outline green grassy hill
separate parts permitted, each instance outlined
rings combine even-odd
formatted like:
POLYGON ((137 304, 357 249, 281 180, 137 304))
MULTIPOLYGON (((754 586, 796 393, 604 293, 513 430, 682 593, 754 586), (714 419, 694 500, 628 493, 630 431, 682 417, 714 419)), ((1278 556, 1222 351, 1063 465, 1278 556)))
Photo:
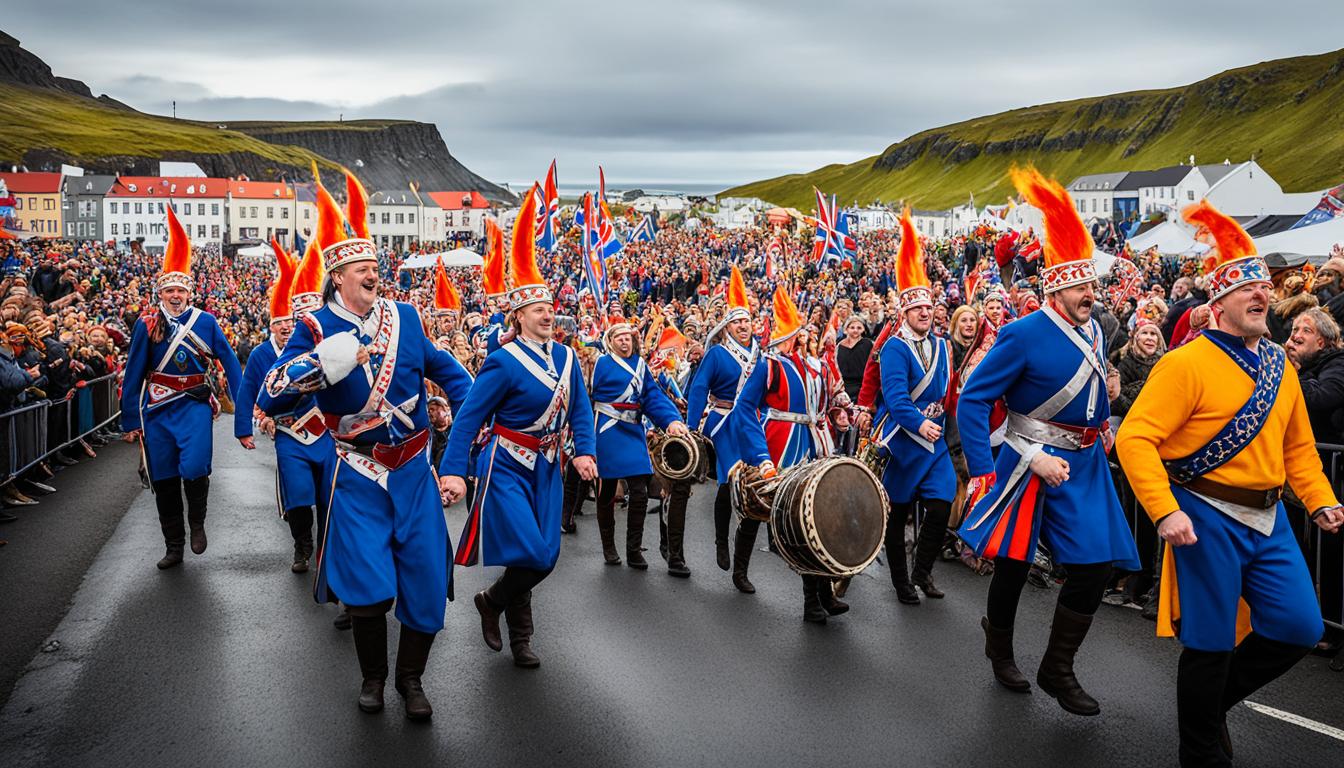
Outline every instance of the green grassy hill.
POLYGON ((906 202, 916 207, 941 209, 965 202, 972 192, 979 203, 1003 201, 1012 190, 1005 173, 1013 163, 1032 163, 1066 183, 1081 174, 1158 168, 1185 162, 1192 153, 1200 163, 1239 162, 1253 156, 1288 191, 1309 191, 1344 182, 1344 49, 1331 53, 1277 60, 1231 70, 1191 85, 1172 89, 1133 92, 1024 108, 924 131, 887 148, 883 153, 846 165, 831 165, 813 171, 755 182, 724 191, 724 195, 759 197, 774 203, 810 210, 816 206, 813 185, 845 202, 906 202))

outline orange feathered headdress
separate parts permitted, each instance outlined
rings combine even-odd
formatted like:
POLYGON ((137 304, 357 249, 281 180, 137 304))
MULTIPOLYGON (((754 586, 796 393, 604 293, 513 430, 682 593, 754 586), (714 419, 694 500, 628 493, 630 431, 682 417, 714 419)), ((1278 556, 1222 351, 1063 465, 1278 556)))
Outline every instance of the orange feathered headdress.
POLYGON ((347 209, 348 223, 354 237, 369 240, 368 201, 368 196, 359 180, 347 169, 343 169, 345 174, 347 191, 347 209))
POLYGON ((1270 274, 1266 262, 1257 256, 1257 250, 1251 238, 1236 221, 1219 211, 1206 200, 1202 200, 1198 203, 1187 207, 1182 212, 1184 220, 1198 228, 1197 237, 1214 248, 1210 255, 1213 267, 1209 277, 1208 291, 1211 303, 1243 285, 1260 282, 1270 283, 1270 274))
POLYGON ((508 293, 503 231, 493 217, 486 217, 486 251, 483 261, 482 273, 483 289, 488 298, 499 298, 508 293))
POLYGON ((168 236, 162 269, 155 282, 156 293, 170 287, 180 287, 188 291, 194 290, 194 280, 191 274, 191 245, 187 232, 176 216, 171 203, 167 207, 167 222, 168 236))
POLYGON ((934 305, 929 278, 926 272, 922 247, 908 207, 902 209, 900 221, 902 236, 896 260, 897 282, 902 310, 934 305))
POLYGON ((292 318, 293 314, 291 298, 294 276, 297 270, 297 263, 279 244, 276 240, 272 239, 271 244, 277 260, 278 275, 270 290, 270 322, 273 323, 292 318))
MULTIPOLYGON (((312 168, 315 179, 318 222, 315 238, 320 246, 324 270, 328 273, 343 265, 359 261, 377 261, 377 250, 373 243, 366 238, 352 237, 345 218, 339 206, 323 185, 315 161, 312 168)), ((356 204, 352 202, 351 209, 366 210, 366 200, 356 204)), ((355 188, 361 189, 355 181, 355 188)))
POLYGON ((436 264, 434 307, 433 314, 440 315, 460 312, 462 305, 461 298, 449 278, 443 265, 442 258, 436 264))
POLYGON ((803 320, 790 294, 788 285, 780 284, 775 289, 773 297, 774 327, 769 342, 770 346, 778 345, 793 337, 803 325, 803 320))
POLYGON ((650 361, 655 368, 664 367, 670 370, 675 370, 681 355, 684 351, 688 343, 687 337, 674 326, 669 324, 661 332, 650 361))
POLYGON ((727 291, 727 309, 723 318, 717 325, 712 328, 706 339, 706 345, 710 344, 731 322, 743 319, 750 319, 750 304, 745 281, 737 266, 733 264, 727 291))
POLYGON ((291 297, 292 313, 296 316, 319 309, 322 304, 321 286, 322 278, 322 268, 321 249, 317 239, 313 238, 307 244, 305 252, 296 269, 291 287, 291 297))
POLYGON ((522 205, 514 222, 510 259, 513 287, 509 294, 509 300, 512 310, 535 303, 552 302, 553 298, 536 262, 535 224, 538 192, 538 185, 534 184, 533 188, 523 198, 522 205))
POLYGON ((1043 291, 1048 294, 1066 288, 1096 281, 1097 275, 1092 261, 1095 245, 1071 198, 1063 186, 1053 179, 1048 179, 1033 167, 1022 168, 1014 167, 1010 170, 1010 176, 1018 192, 1032 205, 1042 211, 1046 241, 1044 247, 1044 266, 1041 272, 1043 291))

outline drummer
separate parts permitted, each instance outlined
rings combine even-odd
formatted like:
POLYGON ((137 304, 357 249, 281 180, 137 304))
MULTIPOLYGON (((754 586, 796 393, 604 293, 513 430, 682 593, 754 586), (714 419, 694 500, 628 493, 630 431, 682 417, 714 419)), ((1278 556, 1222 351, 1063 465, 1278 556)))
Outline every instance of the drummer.
POLYGON ((598 472, 597 515, 605 563, 616 566, 622 562, 615 545, 614 505, 618 481, 625 480, 629 495, 627 505, 626 564, 632 568, 644 571, 649 565, 642 553, 642 539, 652 469, 641 417, 646 415, 656 425, 672 435, 686 437, 689 432, 677 409, 658 386, 648 365, 635 348, 635 328, 621 316, 611 319, 604 337, 607 352, 598 359, 593 370, 591 391, 596 422, 596 455, 598 472))
POLYGON ((932 583, 930 572, 944 538, 958 481, 943 434, 945 399, 950 378, 950 355, 947 341, 930 335, 933 301, 917 232, 907 207, 900 218, 902 237, 896 263, 903 322, 880 352, 881 392, 877 403, 878 443, 890 457, 882 477, 891 505, 886 534, 886 547, 893 585, 902 604, 920 604, 918 589, 928 598, 943 598, 945 594, 932 583), (905 524, 917 501, 922 505, 925 513, 915 549, 913 573, 906 573, 905 524))
MULTIPOLYGON (((779 469, 786 469, 831 453, 832 445, 824 419, 826 409, 823 373, 819 366, 809 361, 797 346, 797 336, 803 322, 787 288, 781 284, 773 291, 774 329, 761 364, 756 366, 742 388, 729 417, 733 423, 728 425, 739 441, 739 455, 742 461, 759 467, 763 478, 774 477, 779 469)), ((804 621, 824 625, 828 617, 845 613, 850 607, 835 597, 831 582, 819 576, 802 575, 804 598, 804 621)), ((760 521, 744 517, 739 524, 735 549, 734 584, 743 592, 754 593, 754 587, 747 578, 747 569, 760 521)))

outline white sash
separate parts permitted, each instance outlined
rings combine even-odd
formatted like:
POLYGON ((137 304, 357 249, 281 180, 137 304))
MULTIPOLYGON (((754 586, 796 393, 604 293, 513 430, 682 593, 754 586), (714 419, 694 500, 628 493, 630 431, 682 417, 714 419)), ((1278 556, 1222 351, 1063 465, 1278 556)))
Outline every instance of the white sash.
POLYGON ((1049 421, 1071 402, 1090 384, 1087 408, 1087 417, 1089 421, 1095 413, 1098 393, 1098 379, 1104 380, 1106 372, 1099 355, 1100 329, 1095 320, 1091 321, 1092 345, 1086 344, 1072 326, 1052 308, 1048 306, 1042 310, 1071 342, 1083 352, 1083 360, 1078 369, 1062 389, 1027 414, 1033 418, 1049 421), (1097 378, 1092 377, 1095 371, 1097 378))
MULTIPOLYGON (((178 329, 166 348, 165 352, 155 367, 155 372, 164 373, 167 366, 177 349, 187 340, 189 335, 194 336, 191 329, 200 314, 200 310, 192 306, 186 313, 187 317, 182 321, 177 321, 178 329)), ((197 342, 203 343, 196 337, 197 342)))
MULTIPOLYGON (((945 342, 941 339, 929 338, 933 351, 929 367, 909 395, 912 403, 916 403, 932 383, 939 368, 940 363, 946 353, 945 342)), ((933 453, 936 449, 935 443, 926 439, 916 431, 901 426, 902 431, 915 442, 927 451, 933 453)), ((911 339, 904 336, 900 337, 910 350, 917 364, 922 366, 918 353, 911 339)), ((881 444, 886 447, 891 438, 897 432, 893 430, 881 444)))
MULTIPOLYGON (((558 412, 566 410, 569 404, 569 390, 574 354, 565 347, 565 360, 558 380, 543 368, 522 349, 520 341, 516 338, 501 347, 523 366, 530 374, 554 394, 548 406, 534 422, 522 431, 530 433, 550 427, 558 412)), ((530 470, 534 469, 538 453, 500 435, 497 439, 513 457, 530 470)), ((552 451, 546 457, 548 461, 554 460, 552 451)))

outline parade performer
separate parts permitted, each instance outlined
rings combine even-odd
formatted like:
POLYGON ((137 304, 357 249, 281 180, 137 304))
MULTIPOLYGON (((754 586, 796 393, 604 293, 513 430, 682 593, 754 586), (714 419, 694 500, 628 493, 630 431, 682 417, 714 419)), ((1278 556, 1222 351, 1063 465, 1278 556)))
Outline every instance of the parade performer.
MULTIPOLYGON (((277 497, 280 514, 288 523, 294 543, 294 555, 291 572, 307 573, 314 549, 313 528, 316 509, 326 510, 326 480, 330 476, 334 447, 314 398, 309 396, 297 400, 293 411, 271 417, 256 409, 256 402, 264 379, 280 356, 292 333, 299 310, 292 293, 320 298, 317 292, 321 271, 321 256, 316 241, 310 241, 302 261, 304 276, 298 276, 299 268, 277 243, 272 243, 280 270, 270 294, 271 338, 255 348, 249 356, 235 406, 235 436, 245 449, 255 450, 254 425, 274 438, 277 463, 277 497)), ((322 531, 324 519, 318 519, 318 529, 322 531)))
POLYGON ((1214 240, 1217 266, 1207 279, 1213 324, 1193 341, 1165 355, 1154 368, 1120 428, 1116 449, 1135 493, 1166 542, 1161 584, 1158 635, 1178 635, 1184 648, 1179 659, 1176 692, 1181 766, 1230 766, 1231 746, 1225 719, 1231 707, 1286 672, 1316 644, 1325 629, 1310 574, 1281 499, 1285 480, 1320 527, 1333 533, 1344 519, 1317 452, 1299 380, 1283 349, 1269 340, 1266 322, 1271 293, 1269 270, 1248 236, 1235 221, 1203 202, 1185 209, 1184 218, 1214 240))
POLYGON ((258 404, 271 417, 294 413, 298 403, 314 392, 327 429, 332 432, 336 459, 324 486, 330 489, 329 510, 318 554, 315 598, 324 603, 338 595, 350 614, 363 681, 358 702, 364 712, 380 712, 387 673, 386 612, 393 607, 401 626, 394 685, 404 701, 406 717, 422 721, 433 715, 421 681, 435 634, 443 627, 446 602, 451 593, 451 545, 428 454, 429 436, 425 379, 438 383, 456 411, 470 387, 471 377, 453 356, 434 347, 425 334, 416 307, 380 298, 377 248, 368 237, 363 192, 353 177, 348 177, 353 237, 346 235, 344 216, 319 180, 317 186, 318 230, 324 270, 323 305, 302 320, 264 384, 258 404))
MULTIPOLYGON (((712 441, 715 449, 717 489, 714 505, 715 540, 717 564, 725 572, 732 567, 729 554, 728 535, 732 512, 728 470, 738 460, 735 434, 726 425, 738 394, 752 373, 760 356, 760 349, 752 334, 752 317, 744 279, 737 267, 733 265, 727 292, 727 310, 721 321, 711 329, 704 342, 707 350, 694 375, 687 393, 688 428, 701 432, 712 441)), ((734 576, 734 584, 745 593, 755 591, 745 576, 751 544, 747 542, 745 552, 737 555, 743 562, 742 577, 734 576)))
POLYGON ((678 411, 655 381, 651 369, 635 348, 635 328, 619 316, 610 320, 604 338, 607 353, 598 358, 593 371, 591 393, 596 420, 596 458, 598 470, 597 517, 605 563, 610 566, 621 564, 614 540, 614 507, 618 482, 623 480, 628 491, 626 543, 626 562, 629 567, 644 571, 649 566, 642 553, 642 540, 652 470, 642 418, 647 415, 655 425, 673 435, 686 436, 687 430, 678 411))
MULTIPOLYGON (((662 502, 660 506, 660 552, 667 563, 669 575, 680 578, 688 578, 692 573, 684 560, 684 537, 687 505, 692 492, 692 478, 676 480, 663 478, 662 502)), ((687 339, 678 329, 669 324, 661 333, 650 360, 651 367, 657 371, 655 383, 683 417, 687 407, 687 402, 675 375, 679 363, 678 354, 684 350, 687 339)))
POLYGON ((191 244, 170 203, 167 209, 168 240, 162 269, 153 286, 160 303, 139 318, 133 330, 121 393, 121 422, 126 442, 140 442, 167 549, 157 566, 161 570, 181 564, 186 536, 183 523, 184 494, 192 553, 200 555, 208 548, 205 527, 213 444, 212 422, 220 410, 214 387, 216 366, 222 365, 230 399, 243 376, 239 362, 214 316, 188 304, 196 283, 191 274, 191 244))
POLYGON ((456 414, 442 466, 440 485, 451 504, 461 499, 466 491, 465 478, 474 472, 480 483, 458 548, 458 565, 506 566, 503 575, 475 596, 485 642, 494 652, 502 649, 499 615, 506 617, 514 664, 529 669, 541 663, 530 644, 534 626, 531 604, 532 590, 552 572, 560 552, 562 479, 558 456, 566 425, 572 428, 576 454, 570 461, 585 480, 596 478, 592 412, 576 352, 554 341, 554 299, 535 263, 535 194, 528 194, 516 220, 510 259, 515 286, 509 296, 513 314, 512 338, 485 359, 467 401, 456 414), (473 469, 470 459, 472 444, 482 427, 488 425, 490 436, 473 469))
POLYGON ((879 365, 882 385, 876 412, 879 445, 889 456, 882 477, 891 505, 885 541, 892 582, 901 603, 918 604, 920 600, 916 587, 931 599, 945 596, 931 581, 931 569, 944 540, 952 503, 957 491, 956 476, 943 435, 944 405, 950 378, 950 350, 946 340, 932 337, 932 293, 918 236, 907 207, 901 217, 902 238, 896 260, 903 324, 882 348, 879 365), (915 548, 913 572, 906 574, 905 525, 917 501, 925 511, 915 548))
MULTIPOLYGON (((730 428, 738 434, 740 460, 760 468, 763 478, 774 477, 779 469, 786 469, 831 453, 833 448, 826 422, 826 390, 820 365, 810 362, 796 341, 803 323, 786 285, 776 286, 773 298, 774 328, 766 352, 743 386, 730 415, 730 428)), ((804 598, 804 620, 814 623, 825 623, 828 615, 840 615, 850 608, 834 596, 831 583, 823 577, 803 574, 802 578, 804 598)), ((746 574, 760 524, 759 520, 743 517, 739 523, 735 546, 734 581, 743 592, 755 592, 746 574)))
POLYGON ((1077 682, 1073 662, 1100 604, 1113 564, 1130 571, 1139 569, 1137 551, 1116 494, 1105 453, 1111 444, 1106 353, 1099 323, 1090 317, 1097 277, 1092 263, 1093 243, 1065 189, 1033 170, 1013 169, 1012 178, 1019 192, 1044 214, 1047 242, 1042 282, 1049 304, 1042 310, 1003 326, 995 343, 967 381, 959 399, 957 418, 971 479, 969 494, 971 508, 958 533, 977 556, 996 560, 982 625, 986 635, 986 652, 997 680, 1012 691, 1027 692, 1031 687, 1013 660, 1012 639, 1017 604, 1040 538, 1068 574, 1056 607, 1049 642, 1037 674, 1037 684, 1067 711, 1081 715, 1098 715, 1101 707, 1077 682), (1008 407, 1007 434, 995 460, 990 447, 991 410, 1001 397, 1008 407))

